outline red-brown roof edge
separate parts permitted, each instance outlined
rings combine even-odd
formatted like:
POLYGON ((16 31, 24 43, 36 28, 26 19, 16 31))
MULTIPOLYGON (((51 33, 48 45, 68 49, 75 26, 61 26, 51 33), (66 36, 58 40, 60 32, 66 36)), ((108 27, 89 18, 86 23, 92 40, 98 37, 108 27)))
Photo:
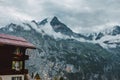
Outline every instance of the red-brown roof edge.
POLYGON ((21 37, 17 37, 12 35, 4 34, 0 34, 0 44, 10 45, 23 47, 28 48, 36 49, 36 47, 34 45, 23 38, 21 37))

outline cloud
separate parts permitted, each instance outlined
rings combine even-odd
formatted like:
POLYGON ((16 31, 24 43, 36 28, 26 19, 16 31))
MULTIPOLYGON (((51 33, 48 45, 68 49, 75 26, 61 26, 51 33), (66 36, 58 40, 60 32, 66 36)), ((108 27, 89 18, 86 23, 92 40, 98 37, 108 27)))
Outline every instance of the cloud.
POLYGON ((3 0, 1 4, 0 2, 1 6, 0 4, 0 26, 3 26, 8 24, 9 23, 13 22, 17 22, 25 20, 33 20, 33 17, 28 14, 24 13, 25 12, 20 12, 18 8, 16 7, 10 6, 9 4, 5 4, 5 3, 3 0), (3 3, 3 4, 2 5, 2 3, 3 3))
MULTIPOLYGON (((11 21, 16 21, 17 19, 24 20, 31 20, 33 19, 41 21, 43 19, 47 17, 55 16, 59 17, 60 20, 66 24, 72 29, 75 31, 80 32, 87 31, 85 32, 92 31, 93 31, 101 29, 100 25, 104 25, 109 23, 119 23, 120 21, 119 16, 120 18, 120 1, 118 0, 59 0, 61 1, 55 0, 0 0, 0 14, 1 12, 0 19, 0 24, 5 24, 11 21)), ((103 26, 102 29, 104 28, 103 26)), ((108 25, 107 27, 109 27, 108 25)))

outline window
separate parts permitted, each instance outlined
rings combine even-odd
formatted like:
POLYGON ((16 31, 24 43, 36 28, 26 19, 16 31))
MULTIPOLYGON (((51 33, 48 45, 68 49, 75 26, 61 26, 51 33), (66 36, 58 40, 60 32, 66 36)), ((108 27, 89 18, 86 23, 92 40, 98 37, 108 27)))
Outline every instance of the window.
POLYGON ((22 80, 22 77, 12 77, 12 80, 22 80))
POLYGON ((14 53, 15 54, 18 56, 19 56, 23 55, 22 50, 23 49, 17 48, 16 49, 14 53))
POLYGON ((12 64, 12 69, 17 70, 15 71, 20 71, 22 68, 23 62, 21 61, 13 61, 12 64))

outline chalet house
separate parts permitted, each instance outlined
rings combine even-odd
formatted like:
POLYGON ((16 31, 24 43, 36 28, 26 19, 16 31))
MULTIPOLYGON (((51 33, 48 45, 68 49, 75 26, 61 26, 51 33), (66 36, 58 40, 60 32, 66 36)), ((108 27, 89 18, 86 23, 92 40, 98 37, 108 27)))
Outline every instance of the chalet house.
POLYGON ((28 49, 35 49, 35 46, 24 39, 25 38, 13 36, 5 34, 0 34, 0 80, 25 80, 25 75, 28 74, 28 70, 26 69, 25 68, 25 60, 28 60, 29 58, 29 56, 25 54, 27 48, 28 49))

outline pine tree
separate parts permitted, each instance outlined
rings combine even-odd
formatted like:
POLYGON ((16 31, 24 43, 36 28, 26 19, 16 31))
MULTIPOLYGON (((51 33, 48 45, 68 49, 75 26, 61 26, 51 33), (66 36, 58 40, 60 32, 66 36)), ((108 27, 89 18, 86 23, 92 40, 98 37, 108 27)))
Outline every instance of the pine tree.
POLYGON ((37 73, 34 78, 36 80, 42 80, 39 75, 38 73, 37 73))

